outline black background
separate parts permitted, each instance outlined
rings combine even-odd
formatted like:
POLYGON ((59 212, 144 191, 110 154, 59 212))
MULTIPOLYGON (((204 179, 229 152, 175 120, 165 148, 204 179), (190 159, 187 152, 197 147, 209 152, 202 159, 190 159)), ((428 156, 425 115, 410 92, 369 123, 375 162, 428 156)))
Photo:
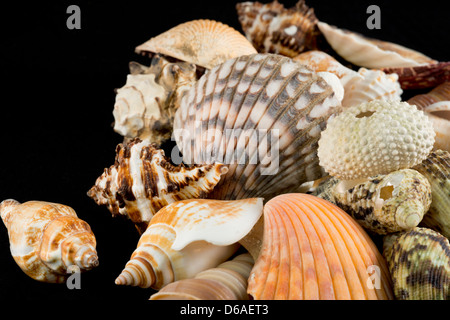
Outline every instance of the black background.
MULTIPOLYGON (((112 217, 106 207, 99 207, 85 194, 105 168, 113 164, 116 146, 123 138, 113 131, 112 124, 114 120, 112 113, 115 97, 114 89, 125 84, 129 61, 149 62, 133 53, 136 46, 180 23, 195 19, 206 18, 221 21, 242 32, 235 8, 236 1, 127 1, 117 3, 106 1, 62 1, 36 4, 10 3, 1 6, 2 54, 0 73, 3 79, 0 120, 1 149, 0 154, 0 200, 11 198, 21 201, 40 200, 66 204, 75 209, 79 217, 89 223, 96 236, 100 265, 95 269, 81 275, 81 290, 70 290, 64 285, 40 283, 27 277, 15 263, 9 252, 9 242, 5 226, 0 222, 0 299, 11 298, 19 301, 47 299, 76 300, 126 300, 143 301, 149 298, 153 290, 114 285, 114 280, 120 273, 136 246, 139 236, 133 224, 128 220, 112 217), (66 27, 67 7, 72 4, 79 5, 81 10, 81 30, 70 30, 66 27)), ((450 58, 448 10, 443 1, 429 0, 421 3, 408 1, 336 1, 310 0, 306 3, 314 9, 319 20, 383 40, 392 41, 420 51, 437 60, 446 61, 450 58), (367 6, 377 4, 381 10, 381 30, 370 30, 366 28, 367 6)), ((281 1, 287 7, 293 6, 296 1, 281 1)), ((405 91, 405 97, 414 93, 405 91)))

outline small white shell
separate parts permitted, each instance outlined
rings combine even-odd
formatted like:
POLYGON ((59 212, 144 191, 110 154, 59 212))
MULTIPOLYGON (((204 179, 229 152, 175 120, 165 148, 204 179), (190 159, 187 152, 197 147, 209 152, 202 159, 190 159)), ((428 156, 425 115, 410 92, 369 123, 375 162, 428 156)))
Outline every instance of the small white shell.
POLYGON ((393 43, 367 38, 359 34, 345 30, 340 29, 323 22, 319 22, 318 26, 328 42, 331 46, 341 57, 354 64, 362 67, 369 68, 407 67, 423 65, 437 62, 417 51, 393 43))

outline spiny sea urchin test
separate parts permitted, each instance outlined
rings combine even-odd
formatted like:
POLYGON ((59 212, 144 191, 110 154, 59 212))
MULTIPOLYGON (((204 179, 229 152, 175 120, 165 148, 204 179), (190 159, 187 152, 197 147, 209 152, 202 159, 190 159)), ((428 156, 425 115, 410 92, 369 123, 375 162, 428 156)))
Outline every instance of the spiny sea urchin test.
POLYGON ((349 180, 363 178, 380 174, 385 174, 397 170, 414 166, 424 160, 432 149, 434 143, 435 135, 432 125, 425 114, 414 106, 404 102, 375 100, 370 102, 350 107, 334 118, 330 120, 319 141, 318 155, 320 160, 320 164, 331 175, 344 180, 349 180))

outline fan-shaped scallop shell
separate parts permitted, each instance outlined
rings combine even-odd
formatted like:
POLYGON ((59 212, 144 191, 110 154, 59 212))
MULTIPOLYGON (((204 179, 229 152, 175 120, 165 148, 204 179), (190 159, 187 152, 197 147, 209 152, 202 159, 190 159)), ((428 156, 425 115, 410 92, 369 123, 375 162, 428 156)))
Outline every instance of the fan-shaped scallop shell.
POLYGON ((421 53, 397 44, 368 38, 360 34, 346 30, 331 26, 324 22, 318 22, 318 27, 330 45, 341 57, 350 62, 361 67, 378 69, 392 67, 407 67, 423 65, 438 62, 421 53))
POLYGON ((230 258, 239 247, 239 241, 248 234, 262 215, 263 203, 262 198, 251 198, 247 199, 227 201, 219 200, 193 199, 180 201, 167 205, 158 212, 150 222, 148 227, 141 237, 134 252, 121 273, 116 280, 116 284, 138 286, 147 288, 151 287, 158 290, 170 283, 183 279, 192 278, 200 272, 215 267, 230 258))
POLYGON ((124 215, 131 219, 141 233, 145 230, 149 222, 157 211, 169 204, 180 200, 203 197, 212 190, 227 170, 226 166, 219 163, 204 165, 196 165, 189 167, 172 165, 169 159, 165 157, 164 152, 149 141, 144 141, 136 138, 117 146, 115 164, 104 170, 103 174, 97 179, 95 185, 89 190, 88 195, 99 205, 106 205, 113 216, 124 215))
POLYGON ((312 8, 307 7, 304 0, 299 0, 295 6, 287 9, 276 0, 270 3, 264 4, 257 2, 243 2, 236 5, 239 20, 246 36, 249 40, 260 53, 274 53, 284 55, 289 57, 293 57, 304 51, 315 49, 317 48, 317 39, 320 33, 317 27, 317 19, 312 8))
POLYGON ((22 204, 15 200, 10 199, 3 201, 0 205, 0 215, 8 231, 11 253, 15 261, 24 272, 34 280, 51 283, 62 283, 67 280, 71 273, 90 270, 98 265, 98 258, 96 248, 96 239, 89 225, 78 217, 76 213, 70 206, 42 201, 29 201, 22 204))
POLYGON ((264 209, 264 229, 262 249, 249 278, 248 292, 255 300, 288 299, 292 300, 296 299, 307 300, 320 299, 324 300, 393 299, 388 268, 384 259, 369 236, 352 218, 339 208, 327 201, 311 195, 298 193, 279 195, 266 203, 264 209))
POLYGON ((255 54, 229 60, 206 73, 199 80, 183 98, 174 120, 174 134, 177 145, 186 163, 212 163, 221 159, 230 169, 208 197, 219 199, 234 199, 254 196, 268 198, 284 190, 294 188, 302 181, 314 180, 324 174, 318 163, 317 154, 317 142, 330 116, 340 111, 340 104, 343 89, 337 77, 330 73, 317 73, 289 58, 273 54, 255 54))
POLYGON ((395 297, 399 300, 450 300, 450 245, 449 240, 437 232, 427 228, 417 227, 408 231, 392 234, 385 237, 383 254, 386 258, 392 278, 395 297))
POLYGON ((256 53, 256 49, 252 45, 243 35, 233 28, 227 25, 217 21, 205 19, 199 19, 186 22, 178 25, 136 47, 135 51, 139 54, 152 53, 158 53, 200 66, 204 68, 209 69, 229 59, 243 55, 256 53))

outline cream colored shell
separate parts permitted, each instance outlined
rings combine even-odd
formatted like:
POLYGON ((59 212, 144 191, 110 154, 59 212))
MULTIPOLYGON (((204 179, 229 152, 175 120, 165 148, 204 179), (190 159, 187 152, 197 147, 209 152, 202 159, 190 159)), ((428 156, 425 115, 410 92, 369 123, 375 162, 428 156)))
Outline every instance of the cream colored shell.
POLYGON ((217 21, 205 19, 199 19, 186 22, 178 25, 136 47, 136 53, 144 53, 149 52, 162 54, 209 69, 229 59, 245 55, 256 53, 256 49, 252 45, 243 35, 233 28, 227 25, 217 21))
POLYGON ((368 177, 414 166, 426 158, 433 146, 435 134, 431 123, 423 112, 405 102, 396 102, 375 100, 370 102, 346 108, 341 114, 330 120, 319 141, 318 155, 320 163, 329 174, 343 180, 348 180, 368 177))

